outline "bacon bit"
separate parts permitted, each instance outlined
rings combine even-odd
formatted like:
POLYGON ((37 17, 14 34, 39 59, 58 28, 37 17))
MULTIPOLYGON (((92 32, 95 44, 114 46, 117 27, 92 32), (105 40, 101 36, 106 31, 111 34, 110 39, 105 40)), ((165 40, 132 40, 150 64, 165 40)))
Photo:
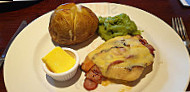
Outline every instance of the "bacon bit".
POLYGON ((90 71, 85 74, 86 78, 90 79, 95 82, 100 84, 102 81, 102 79, 103 75, 102 75, 100 70, 99 69, 95 64, 90 70, 90 71))
POLYGON ((130 55, 124 58, 126 58, 127 59, 135 57, 133 56, 135 55, 130 55))
POLYGON ((125 62, 121 60, 116 60, 118 61, 115 61, 110 64, 109 65, 107 69, 107 72, 111 66, 117 64, 125 62))
POLYGON ((81 68, 83 71, 88 72, 94 65, 94 64, 87 56, 85 60, 83 64, 82 62, 81 68))
POLYGON ((142 38, 138 40, 142 43, 140 44, 146 45, 144 44, 148 44, 148 42, 144 39, 143 40, 142 38))
POLYGON ((119 48, 119 50, 122 52, 120 53, 125 52, 126 52, 126 49, 124 48, 119 48))
POLYGON ((130 44, 127 44, 126 47, 130 47, 130 44))
POLYGON ((140 38, 144 38, 140 35, 136 35, 136 37, 140 39, 140 38))
POLYGON ((86 78, 83 85, 84 85, 84 88, 88 90, 95 90, 93 89, 97 88, 99 82, 100 85, 103 79, 104 79, 103 75, 102 75, 100 70, 99 69, 95 64, 89 71, 85 74, 86 78))
POLYGON ((96 89, 98 85, 99 84, 95 82, 87 78, 86 78, 83 85, 84 85, 84 88, 88 90, 88 91, 96 89))
POLYGON ((144 45, 149 49, 150 52, 154 57, 154 53, 155 49, 151 46, 153 45, 148 44, 144 45))
POLYGON ((154 56, 154 53, 155 49, 151 46, 153 45, 148 44, 148 42, 144 39, 142 38, 138 40, 142 43, 140 44, 142 44, 147 47, 152 55, 154 56))

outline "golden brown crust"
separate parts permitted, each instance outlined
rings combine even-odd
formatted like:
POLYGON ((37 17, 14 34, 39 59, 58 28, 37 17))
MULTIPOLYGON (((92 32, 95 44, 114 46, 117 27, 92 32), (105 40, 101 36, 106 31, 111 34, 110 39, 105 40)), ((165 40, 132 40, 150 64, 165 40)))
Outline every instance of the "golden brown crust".
POLYGON ((70 40, 67 40, 73 38, 69 35, 69 31, 72 30, 72 24, 74 24, 70 21, 68 21, 72 19, 73 18, 69 15, 72 13, 70 13, 71 11, 67 9, 63 9, 65 10, 59 10, 55 11, 55 14, 54 12, 51 18, 53 19, 50 21, 49 31, 51 36, 54 41, 58 43, 61 42, 70 42, 70 40), (61 27, 61 26, 65 26, 66 27, 61 27), (60 30, 64 30, 65 31, 60 31, 60 30), (64 15, 61 13, 65 13, 64 15), (59 22, 62 21, 61 23, 59 22))
POLYGON ((69 9, 73 7, 74 6, 76 6, 75 3, 65 3, 67 4, 62 4, 57 7, 56 10, 63 9, 69 9))
POLYGON ((79 43, 86 40, 93 35, 94 35, 95 32, 97 28, 98 24, 98 19, 94 13, 89 9, 87 7, 81 6, 81 11, 77 12, 76 12, 75 16, 74 29, 74 42, 75 40, 78 44, 79 43), (78 40, 79 39, 81 40, 78 40))
POLYGON ((52 38, 52 40, 61 45, 70 45, 80 43, 86 40, 93 35, 94 35, 96 30, 98 26, 98 19, 94 13, 88 8, 83 6, 79 7, 78 7, 73 3, 67 3, 69 4, 64 4, 57 7, 52 15, 50 19, 49 30, 50 35, 52 38))

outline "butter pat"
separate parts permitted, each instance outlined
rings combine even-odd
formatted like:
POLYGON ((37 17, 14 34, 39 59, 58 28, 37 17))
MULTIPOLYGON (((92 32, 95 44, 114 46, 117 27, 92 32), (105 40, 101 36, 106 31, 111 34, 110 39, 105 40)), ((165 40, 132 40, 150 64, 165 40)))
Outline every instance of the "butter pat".
POLYGON ((76 62, 75 58, 74 58, 71 56, 65 51, 60 47, 56 47, 44 57, 42 59, 43 62, 45 63, 49 70, 55 73, 61 73, 67 71, 72 68, 75 64, 76 62))

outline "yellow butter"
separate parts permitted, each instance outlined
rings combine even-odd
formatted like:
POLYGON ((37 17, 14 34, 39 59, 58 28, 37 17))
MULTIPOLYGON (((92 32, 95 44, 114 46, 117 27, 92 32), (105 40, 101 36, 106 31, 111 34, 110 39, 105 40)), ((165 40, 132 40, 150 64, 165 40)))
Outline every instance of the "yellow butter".
POLYGON ((65 51, 60 47, 56 47, 44 57, 42 59, 43 62, 45 63, 49 70, 55 73, 61 73, 67 71, 72 68, 75 64, 76 60, 72 57, 65 51))

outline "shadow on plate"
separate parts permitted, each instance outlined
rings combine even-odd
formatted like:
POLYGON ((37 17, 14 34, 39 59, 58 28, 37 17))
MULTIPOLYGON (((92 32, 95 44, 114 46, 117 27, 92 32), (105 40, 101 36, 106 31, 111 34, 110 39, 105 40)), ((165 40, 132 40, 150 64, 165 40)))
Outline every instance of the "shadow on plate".
POLYGON ((0 13, 13 11, 28 7, 38 3, 43 0, 35 0, 33 1, 13 1, 2 3, 0 3, 0 13))
POLYGON ((77 50, 85 47, 91 43, 92 43, 92 41, 98 37, 98 34, 97 33, 91 37, 87 40, 81 43, 79 43, 75 45, 67 45, 69 46, 60 45, 52 40, 52 41, 55 46, 66 47, 71 48, 75 50, 77 50))
POLYGON ((80 69, 79 67, 74 77, 69 80, 65 81, 57 81, 52 78, 46 74, 46 78, 49 83, 53 86, 61 88, 67 87, 72 85, 76 83, 80 77, 82 72, 80 69))

